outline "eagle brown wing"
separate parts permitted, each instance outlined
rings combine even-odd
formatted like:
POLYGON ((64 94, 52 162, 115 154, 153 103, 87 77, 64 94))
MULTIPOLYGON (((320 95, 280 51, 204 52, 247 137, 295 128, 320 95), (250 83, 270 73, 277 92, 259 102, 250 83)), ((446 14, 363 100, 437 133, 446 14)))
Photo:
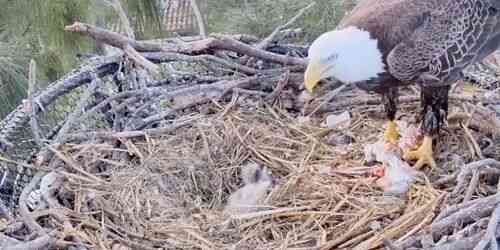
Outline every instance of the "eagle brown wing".
POLYGON ((379 48, 386 57, 395 46, 412 35, 415 30, 423 24, 429 12, 441 6, 449 0, 429 0, 425 1, 419 0, 362 0, 355 6, 353 10, 346 15, 341 21, 338 28, 344 28, 350 26, 354 26, 361 29, 369 31, 372 36, 378 40, 379 44, 379 48))
POLYGON ((423 75, 428 79, 433 79, 433 83, 437 85, 447 84, 457 79, 464 68, 473 62, 481 60, 498 48, 500 43, 499 4, 497 0, 454 0, 439 8, 431 11, 420 27, 400 43, 388 54, 387 61, 390 72, 393 76, 402 81, 407 82, 416 80, 423 75))
MULTIPOLYGON (((338 29, 354 26, 363 30, 369 31, 370 35, 378 41, 378 46, 383 55, 384 62, 387 66, 387 57, 394 47, 412 35, 415 30, 423 24, 429 15, 430 11, 437 8, 445 2, 450 0, 429 0, 425 1, 419 0, 362 0, 356 5, 354 9, 345 16, 338 25, 338 29)), ((379 75, 379 77, 366 81, 356 83, 356 86, 367 91, 385 92, 387 88, 393 87, 405 84, 390 74, 387 67, 386 72, 379 75)))

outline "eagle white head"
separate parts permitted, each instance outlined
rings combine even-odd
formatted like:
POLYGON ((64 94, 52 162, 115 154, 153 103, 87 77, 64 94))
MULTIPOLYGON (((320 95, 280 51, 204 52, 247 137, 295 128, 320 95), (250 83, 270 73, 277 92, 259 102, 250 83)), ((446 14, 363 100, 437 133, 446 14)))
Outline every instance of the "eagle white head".
POLYGON ((304 76, 306 89, 311 92, 320 80, 331 77, 348 84, 373 79, 385 71, 385 66, 383 62, 383 56, 377 45, 377 40, 370 37, 370 33, 355 27, 348 27, 344 29, 331 31, 323 34, 316 39, 311 45, 309 49, 308 56, 309 62, 304 76))

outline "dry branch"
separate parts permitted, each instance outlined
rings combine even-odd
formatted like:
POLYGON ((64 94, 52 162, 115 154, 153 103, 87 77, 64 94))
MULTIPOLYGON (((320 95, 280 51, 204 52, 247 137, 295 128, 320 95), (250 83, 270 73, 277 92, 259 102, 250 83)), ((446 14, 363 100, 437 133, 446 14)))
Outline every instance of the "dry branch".
POLYGON ((46 249, 50 249, 56 242, 56 238, 54 234, 53 233, 49 233, 35 239, 34 240, 8 246, 8 250, 33 250, 46 249))
POLYGON ((197 20, 198 27, 199 29, 199 33, 202 38, 207 38, 205 23, 202 15, 196 0, 190 0, 190 5, 193 10, 194 13, 197 20))
POLYGON ((497 240, 499 236, 497 233, 499 227, 500 221, 500 205, 497 205, 492 215, 485 234, 482 239, 474 249, 475 250, 482 250, 487 249, 487 248, 489 244, 489 249, 498 249, 498 245, 497 240))
POLYGON ((120 0, 105 0, 103 1, 113 7, 118 14, 121 22, 125 30, 128 37, 132 39, 135 39, 134 31, 132 25, 131 25, 126 13, 121 4, 120 0))
POLYGON ((157 74, 159 71, 159 67, 151 62, 140 54, 139 54, 131 43, 134 42, 133 36, 129 38, 115 32, 110 31, 77 22, 76 21, 73 25, 64 27, 66 31, 75 32, 89 36, 95 39, 96 41, 105 43, 116 47, 122 49, 125 53, 127 55, 139 65, 147 69, 152 73, 157 74))
MULTIPOLYGON (((255 47, 259 49, 267 49, 268 46, 273 42, 274 42, 278 34, 285 29, 289 28, 292 25, 300 18, 310 9, 317 4, 313 2, 308 5, 300 10, 297 14, 286 23, 275 28, 276 29, 264 39, 258 43, 255 47)), ((248 56, 246 56, 241 59, 242 63, 243 64, 247 64, 248 60, 248 56)))
POLYGON ((23 190, 19 199, 19 210, 21 218, 25 224, 30 230, 32 232, 36 234, 41 236, 45 236, 46 234, 45 230, 40 226, 32 216, 28 208, 27 203, 28 197, 33 190, 35 189, 42 177, 45 173, 41 172, 36 174, 27 186, 23 190))
POLYGON ((28 107, 30 114, 30 125, 33 135, 35 141, 40 148, 42 148, 43 144, 42 137, 39 125, 37 115, 36 117, 36 112, 34 107, 36 103, 34 102, 33 98, 34 92, 35 94, 36 76, 37 70, 36 66, 36 62, 32 59, 30 62, 29 67, 29 74, 28 97, 28 107))
POLYGON ((186 54, 190 55, 199 54, 209 50, 227 50, 244 54, 264 60, 287 65, 299 65, 305 67, 306 63, 306 59, 281 55, 265 51, 235 40, 231 37, 223 36, 217 38, 213 37, 197 41, 168 45, 162 45, 154 43, 136 41, 114 32, 93 26, 93 25, 76 22, 74 24, 65 28, 66 31, 78 33, 93 38, 93 39, 122 49, 129 45, 139 52, 172 52, 186 54))

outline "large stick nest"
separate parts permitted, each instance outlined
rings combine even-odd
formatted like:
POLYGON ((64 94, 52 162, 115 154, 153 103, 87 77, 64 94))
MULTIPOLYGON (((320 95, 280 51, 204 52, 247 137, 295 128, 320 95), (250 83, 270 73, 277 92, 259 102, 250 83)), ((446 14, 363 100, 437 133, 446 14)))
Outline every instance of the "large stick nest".
MULTIPOLYGON (((485 249, 494 247, 499 236, 500 196, 498 192, 500 171, 499 122, 494 109, 500 101, 493 91, 478 89, 465 91, 461 83, 449 97, 453 107, 449 126, 441 135, 436 155, 439 168, 425 171, 425 180, 414 183, 404 197, 385 195, 374 183, 376 178, 365 172, 363 149, 366 144, 376 142, 383 133, 384 122, 379 97, 348 86, 326 85, 321 93, 328 94, 314 98, 305 98, 302 85, 306 47, 288 44, 285 39, 298 30, 285 30, 283 26, 262 42, 250 36, 236 35, 219 35, 208 38, 171 39, 160 42, 135 41, 118 34, 86 24, 77 23, 66 28, 70 32, 77 32, 121 49, 123 53, 106 57, 96 57, 48 88, 33 95, 1 123, 5 157, 1 166, 11 175, 9 199, 13 205, 2 206, 4 219, 0 223, 1 237, 0 246, 10 249, 65 248, 79 249, 384 249, 485 249), (244 167, 254 163, 268 169, 273 179, 261 207, 242 213, 224 213, 230 195, 243 186, 244 167), (327 115, 348 110, 351 120, 345 127, 325 127, 323 123, 327 115), (40 134, 40 140, 22 140, 20 135, 40 134)), ((419 98, 413 87, 402 90, 400 119, 415 124, 419 98)))

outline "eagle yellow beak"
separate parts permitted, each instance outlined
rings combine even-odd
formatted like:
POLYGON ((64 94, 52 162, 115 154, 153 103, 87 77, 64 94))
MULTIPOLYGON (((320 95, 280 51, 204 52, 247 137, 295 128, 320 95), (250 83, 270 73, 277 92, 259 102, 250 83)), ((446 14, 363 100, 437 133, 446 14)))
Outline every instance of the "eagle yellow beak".
POLYGON ((321 79, 320 70, 319 64, 316 62, 310 62, 307 67, 306 72, 305 70, 304 80, 305 88, 311 93, 315 87, 321 79))

